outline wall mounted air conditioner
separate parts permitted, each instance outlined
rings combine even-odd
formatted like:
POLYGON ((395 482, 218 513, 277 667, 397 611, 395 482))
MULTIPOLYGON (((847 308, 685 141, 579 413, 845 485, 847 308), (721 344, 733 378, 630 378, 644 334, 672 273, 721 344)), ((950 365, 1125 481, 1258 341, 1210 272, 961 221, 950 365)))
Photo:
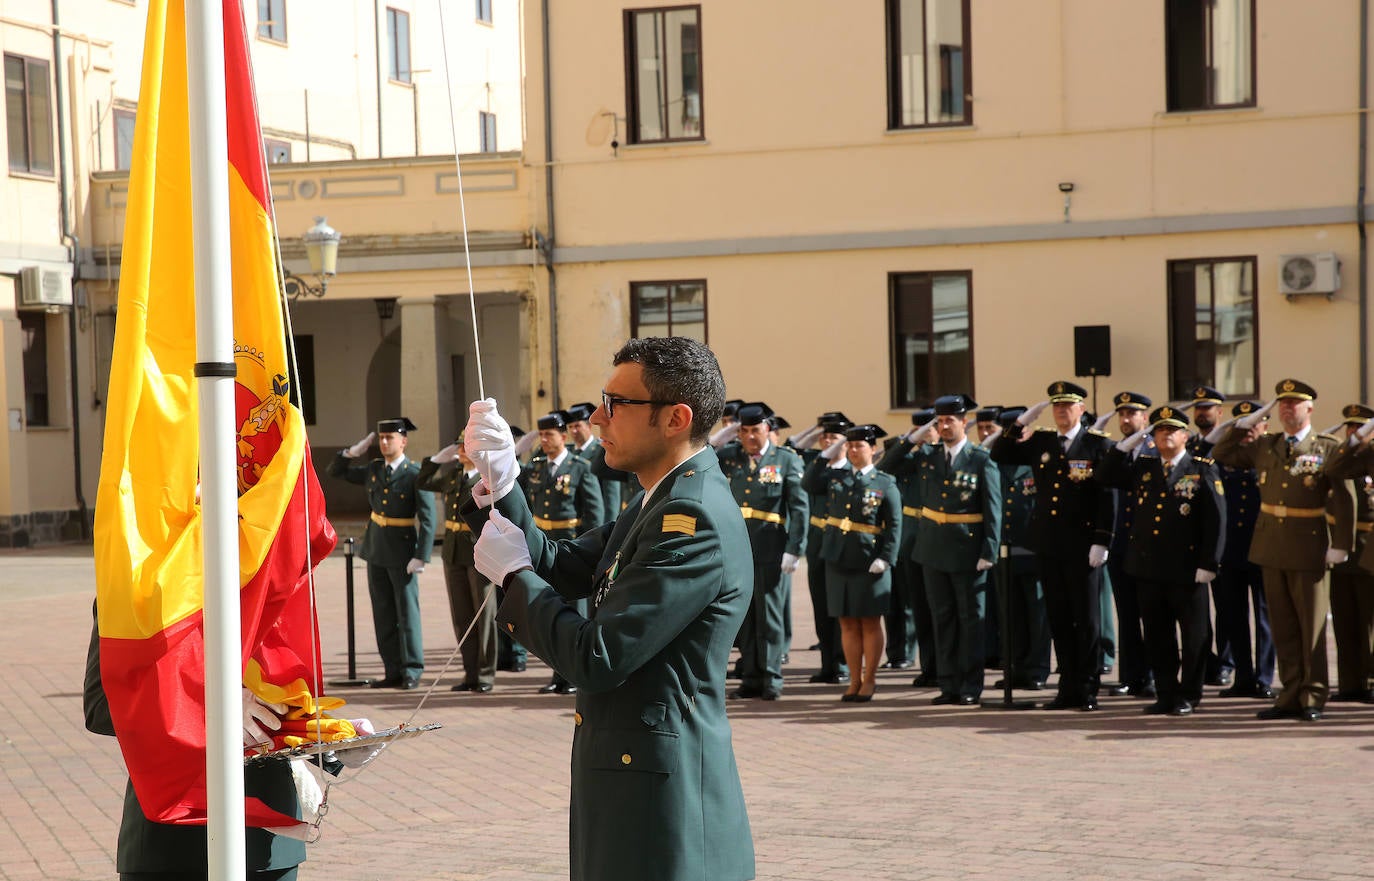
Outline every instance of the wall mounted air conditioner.
POLYGON ((1280 292, 1290 299, 1297 295, 1320 294, 1329 297, 1340 289, 1340 262, 1333 252, 1319 252, 1315 253, 1281 255, 1279 259, 1279 282, 1280 292))
POLYGON ((20 280, 20 298, 19 307, 27 309, 44 309, 57 306, 72 306, 72 288, 61 271, 47 269, 37 266, 22 268, 20 280))

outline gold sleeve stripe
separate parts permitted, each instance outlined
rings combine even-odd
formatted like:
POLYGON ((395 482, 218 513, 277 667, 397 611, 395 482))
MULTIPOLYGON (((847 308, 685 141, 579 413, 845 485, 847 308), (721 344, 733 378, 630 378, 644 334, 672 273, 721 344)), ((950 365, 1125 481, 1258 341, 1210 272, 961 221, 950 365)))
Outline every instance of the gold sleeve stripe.
POLYGON ((697 518, 682 514, 669 514, 664 516, 662 524, 662 533, 677 532, 689 536, 695 536, 697 518))

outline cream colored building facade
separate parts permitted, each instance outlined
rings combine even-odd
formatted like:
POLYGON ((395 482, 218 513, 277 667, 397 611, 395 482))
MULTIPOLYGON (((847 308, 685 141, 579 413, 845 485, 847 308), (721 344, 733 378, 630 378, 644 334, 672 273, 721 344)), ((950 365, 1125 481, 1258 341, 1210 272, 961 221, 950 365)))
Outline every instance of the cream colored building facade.
MULTIPOLYGON (((474 287, 483 297, 480 318, 507 340, 517 341, 533 258, 526 175, 517 153, 522 142, 522 7, 518 0, 490 0, 446 5, 442 30, 436 4, 406 0, 274 0, 244 4, 286 267, 310 280, 299 237, 320 214, 342 233, 340 271, 324 300, 305 296, 291 306, 295 331, 314 356, 308 367, 322 382, 313 402, 318 458, 366 433, 368 421, 404 408, 426 428, 425 441, 455 430, 451 416, 440 422, 436 395, 464 377, 460 362, 435 350, 466 317, 467 283, 462 266, 454 137, 464 158, 464 178, 482 218, 474 226, 474 287), (376 299, 400 300, 393 318, 379 321, 376 299), (446 72, 441 34, 448 43, 446 72)), ((0 435, 0 547, 79 537, 94 507, 117 290, 124 201, 139 87, 147 3, 119 0, 7 0, 0 9, 0 48, 5 58, 7 174, 0 178, 0 345, 6 424, 0 435)), ((513 342, 495 359, 503 368, 491 388, 518 396, 520 346, 513 342)))
MULTIPOLYGON (((1202 381, 1266 400, 1277 380, 1292 374, 1317 385, 1317 428, 1339 420, 1339 407, 1367 394, 1358 216, 1360 152, 1360 2, 1221 1, 1210 4, 1121 0, 871 0, 841 4, 807 0, 717 0, 657 9, 604 0, 551 10, 552 162, 562 397, 579 399, 599 388, 609 341, 632 334, 636 307, 657 309, 665 287, 704 302, 706 337, 722 362, 731 396, 766 401, 798 426, 831 408, 894 429, 909 425, 909 410, 943 392, 966 391, 985 404, 1033 403, 1051 380, 1075 376, 1074 327, 1110 326, 1111 375, 1097 381, 1102 409, 1117 390, 1138 390, 1160 402, 1202 381), (1285 255, 1310 255, 1288 267, 1291 281, 1323 289, 1328 254, 1342 263, 1334 293, 1286 296, 1279 290, 1285 255), (920 352, 938 352, 934 371, 920 352)), ((540 148, 542 120, 530 113, 528 152, 540 148)), ((543 102, 533 54, 528 105, 543 102)))

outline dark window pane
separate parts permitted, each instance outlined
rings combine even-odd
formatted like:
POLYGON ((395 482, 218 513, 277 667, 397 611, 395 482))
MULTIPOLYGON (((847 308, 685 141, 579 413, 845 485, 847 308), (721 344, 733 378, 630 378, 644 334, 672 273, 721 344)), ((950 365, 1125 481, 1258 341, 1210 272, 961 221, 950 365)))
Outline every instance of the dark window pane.
POLYGON ((889 125, 895 128, 970 123, 971 117, 966 98, 968 90, 968 43, 970 6, 966 0, 888 0, 889 70, 889 125))
MULTIPOLYGON (((294 336, 294 353, 296 362, 292 374, 289 378, 291 384, 289 399, 301 412, 306 425, 316 424, 315 365, 313 335, 294 336)), ((288 358, 292 350, 288 349, 288 358)))
POLYGON ((30 426, 46 426, 50 424, 47 367, 48 350, 46 337, 47 323, 47 313, 32 311, 19 311, 22 346, 22 359, 26 414, 26 424, 30 426))
POLYGON ((1257 394, 1257 314, 1255 302, 1255 257, 1176 261, 1169 266, 1169 284, 1171 372, 1170 386, 1174 397, 1187 397, 1197 385, 1212 385, 1228 396, 1251 396, 1257 394))
POLYGON ((627 54, 630 137, 636 142, 700 138, 703 134, 703 109, 699 7, 683 9, 639 11, 628 13, 627 34, 627 54))
POLYGON ((632 283, 631 291, 632 336, 637 338, 655 336, 676 336, 687 337, 703 342, 707 342, 706 317, 706 286, 704 280, 693 281, 632 283))
POLYGON ((285 0, 258 0, 258 36, 280 42, 286 42, 285 0))
POLYGON ((5 90, 7 137, 9 156, 9 168, 14 171, 39 174, 52 174, 54 170, 53 125, 49 81, 49 66, 46 61, 5 55, 5 90))
POLYGON ((1194 110, 1253 105, 1255 101, 1254 74, 1254 0, 1166 0, 1166 91, 1169 111, 1194 110))
POLYGON ((11 170, 25 172, 29 170, 26 104, 24 83, 25 77, 24 59, 14 56, 6 55, 4 59, 6 102, 6 118, 9 164, 11 170))
POLYGON ((409 13, 401 10, 387 8, 388 43, 389 49, 389 78, 401 82, 411 82, 411 65, 409 39, 409 13))
POLYGON ((479 111, 479 151, 484 152, 497 152, 497 145, 496 114, 484 111, 479 111))
POLYGON ((970 278, 968 273, 909 273, 891 277, 890 310, 893 406, 904 407, 924 405, 940 394, 973 391, 970 278))
POLYGON ((28 96, 30 152, 30 168, 31 172, 51 174, 54 170, 53 133, 47 62, 28 60, 27 65, 28 80, 27 84, 28 96))

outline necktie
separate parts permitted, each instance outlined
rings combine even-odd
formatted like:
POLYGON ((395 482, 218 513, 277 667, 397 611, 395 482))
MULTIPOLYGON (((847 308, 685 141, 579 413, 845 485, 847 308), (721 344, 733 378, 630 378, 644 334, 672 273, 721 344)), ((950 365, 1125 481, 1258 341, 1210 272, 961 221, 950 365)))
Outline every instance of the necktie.
POLYGON ((946 460, 947 468, 952 469, 953 467, 954 454, 953 451, 946 447, 946 460))
POLYGON ((1068 447, 1069 449, 1070 440, 1067 436, 1061 435, 1059 439, 1060 441, 1061 451, 1067 453, 1068 447))
POLYGON ((385 468, 385 476, 388 481, 391 479, 393 472, 393 466, 388 464, 385 468))
POLYGON ((760 457, 756 455, 750 455, 750 471, 752 472, 756 471, 760 457))

